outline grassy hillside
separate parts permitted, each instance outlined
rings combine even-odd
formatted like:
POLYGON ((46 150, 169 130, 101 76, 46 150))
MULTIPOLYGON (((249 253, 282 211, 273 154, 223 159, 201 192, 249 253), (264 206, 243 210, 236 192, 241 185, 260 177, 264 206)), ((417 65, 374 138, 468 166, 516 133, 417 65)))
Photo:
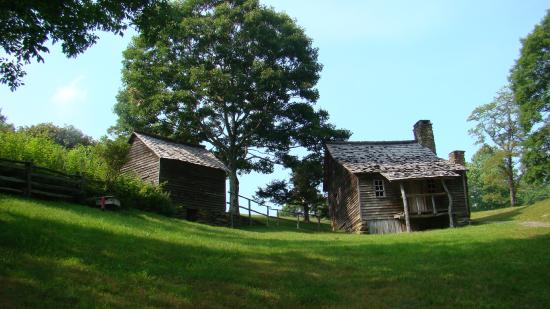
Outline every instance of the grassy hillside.
POLYGON ((469 227, 394 235, 354 235, 326 232, 314 233, 314 225, 302 231, 294 231, 292 222, 277 226, 244 228, 239 230, 207 226, 135 211, 117 213, 101 211, 77 205, 0 196, 0 307, 42 306, 53 307, 89 307, 93 306, 140 307, 148 306, 211 307, 407 307, 546 307, 550 302, 550 260, 548 256, 550 245, 550 228, 524 226, 522 220, 544 220, 549 210, 549 201, 533 206, 496 212, 476 213, 477 223, 469 227))

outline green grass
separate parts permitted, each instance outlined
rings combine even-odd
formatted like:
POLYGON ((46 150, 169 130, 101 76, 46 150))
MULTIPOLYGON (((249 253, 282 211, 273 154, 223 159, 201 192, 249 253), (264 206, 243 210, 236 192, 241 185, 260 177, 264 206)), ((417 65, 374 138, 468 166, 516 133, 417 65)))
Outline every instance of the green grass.
POLYGON ((357 235, 327 232, 314 233, 315 224, 296 232, 292 220, 268 227, 257 226, 232 229, 202 225, 135 211, 113 213, 66 203, 37 201, 0 195, 0 307, 203 307, 291 308, 296 307, 373 308, 438 308, 445 307, 544 308, 550 303, 550 257, 550 228, 525 226, 520 223, 525 218, 538 218, 549 211, 549 201, 532 206, 496 212, 476 213, 477 223, 468 227, 391 235, 357 235), (507 213, 496 222, 495 217, 507 213))
POLYGON ((547 199, 528 206, 512 207, 485 211, 475 212, 472 213, 472 219, 485 222, 496 221, 531 221, 550 222, 550 199, 547 199))

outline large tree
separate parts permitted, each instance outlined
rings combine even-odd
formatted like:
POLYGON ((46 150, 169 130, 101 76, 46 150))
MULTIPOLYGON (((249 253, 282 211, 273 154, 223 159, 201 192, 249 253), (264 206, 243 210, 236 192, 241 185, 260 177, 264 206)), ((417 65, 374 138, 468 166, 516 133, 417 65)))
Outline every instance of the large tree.
POLYGON ((47 45, 48 41, 61 43, 63 53, 70 57, 74 57, 82 52, 95 43, 98 38, 97 30, 106 31, 122 35, 123 32, 130 23, 140 23, 142 17, 146 16, 148 11, 153 9, 159 1, 155 0, 119 0, 115 1, 107 0, 52 0, 42 1, 20 0, 0 1, 0 45, 4 51, 0 58, 0 83, 8 85, 12 91, 23 84, 22 79, 25 75, 24 66, 34 60, 38 62, 44 62, 44 54, 49 52, 47 45))
POLYGON ((190 142, 206 142, 229 169, 231 213, 238 214, 238 174, 252 171, 271 172, 274 164, 279 163, 292 148, 301 146, 311 149, 319 147, 321 132, 335 129, 328 122, 328 113, 313 107, 319 96, 316 86, 322 66, 317 62, 318 52, 302 29, 287 15, 261 5, 255 0, 218 1, 214 0, 192 0, 181 3, 174 3, 169 6, 155 27, 151 27, 136 37, 124 53, 123 78, 124 87, 119 94, 115 112, 120 116, 115 130, 127 133, 134 128, 190 142))
POLYGON ((519 156, 521 152, 521 146, 524 136, 523 131, 518 122, 519 114, 518 106, 514 100, 514 95, 507 86, 499 91, 492 102, 478 107, 469 116, 468 121, 472 121, 476 125, 468 131, 472 136, 477 137, 477 144, 484 144, 488 142, 495 146, 497 151, 501 153, 504 165, 505 177, 507 181, 509 190, 510 202, 511 206, 516 205, 517 177, 515 170, 515 158, 519 156))
POLYGON ((550 9, 544 18, 526 38, 522 40, 521 54, 511 72, 510 79, 515 98, 520 107, 521 123, 523 127, 528 134, 525 145, 525 150, 522 160, 525 170, 525 179, 531 183, 544 184, 550 183, 550 139, 548 135, 550 128, 550 9))

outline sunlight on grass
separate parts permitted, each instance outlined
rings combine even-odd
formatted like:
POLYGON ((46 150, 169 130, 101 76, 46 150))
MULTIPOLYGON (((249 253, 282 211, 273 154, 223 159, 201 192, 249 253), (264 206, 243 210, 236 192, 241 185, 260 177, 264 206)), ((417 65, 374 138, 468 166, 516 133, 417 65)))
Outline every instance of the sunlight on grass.
POLYGON ((322 232, 317 232, 316 222, 296 228, 295 221, 281 220, 279 225, 243 227, 239 229, 208 226, 136 211, 108 212, 73 204, 0 196, 0 287, 0 303, 12 307, 74 307, 144 307, 215 307, 219 308, 248 307, 450 307, 543 307, 550 302, 548 274, 550 270, 547 249, 550 245, 550 228, 528 227, 518 224, 522 220, 532 220, 548 213, 549 201, 526 207, 479 213, 475 213, 474 225, 461 228, 388 235, 360 235, 330 232, 328 223, 323 221, 322 232))

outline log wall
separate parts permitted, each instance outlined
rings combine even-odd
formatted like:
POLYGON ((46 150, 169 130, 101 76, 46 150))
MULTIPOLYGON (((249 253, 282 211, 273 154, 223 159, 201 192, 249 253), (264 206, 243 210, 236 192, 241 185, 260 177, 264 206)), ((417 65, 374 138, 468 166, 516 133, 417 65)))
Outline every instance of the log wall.
POLYGON ((140 140, 135 137, 129 151, 127 163, 121 168, 121 172, 127 174, 134 174, 144 180, 157 184, 159 183, 159 177, 160 159, 140 140))
POLYGON ((326 187, 328 194, 329 209, 332 222, 332 226, 333 230, 342 230, 352 232, 365 232, 362 221, 359 204, 359 185, 358 178, 347 170, 341 165, 330 158, 325 163, 328 172, 326 175, 326 187))
POLYGON ((175 160, 161 159, 160 164, 160 183, 166 182, 164 188, 169 192, 172 200, 177 203, 181 204, 188 213, 182 214, 192 220, 212 222, 225 213, 226 201, 226 188, 225 184, 226 176, 225 172, 221 170, 193 164, 175 160))

